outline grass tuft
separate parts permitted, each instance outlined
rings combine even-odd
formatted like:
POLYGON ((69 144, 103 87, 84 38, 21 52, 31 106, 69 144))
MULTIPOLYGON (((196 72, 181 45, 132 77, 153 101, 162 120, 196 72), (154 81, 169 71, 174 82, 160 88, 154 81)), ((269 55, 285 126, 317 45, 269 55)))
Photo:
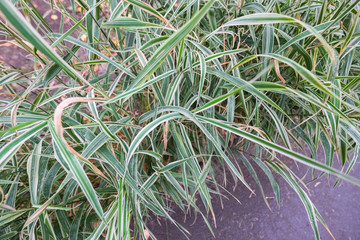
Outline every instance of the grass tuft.
POLYGON ((212 232, 208 216, 215 220, 211 197, 217 193, 229 175, 252 191, 242 173, 247 170, 258 185, 269 208, 257 171, 263 171, 271 184, 276 201, 280 205, 280 190, 273 174, 279 174, 298 194, 306 210, 316 239, 320 239, 318 222, 332 234, 307 193, 302 181, 278 157, 283 155, 313 169, 313 179, 329 175, 337 177, 335 185, 344 180, 360 186, 360 180, 348 175, 358 159, 360 141, 359 58, 359 0, 349 1, 273 1, 196 1, 80 0, 60 1, 0 0, 0 49, 6 46, 26 53, 28 65, 16 68, 7 62, 7 56, 0 57, 0 239, 15 239, 19 236, 31 239, 141 239, 156 238, 147 227, 147 219, 153 214, 168 219, 186 235, 187 231, 168 214, 175 203, 186 215, 188 207, 202 216, 212 232), (50 25, 45 10, 51 10, 58 22, 50 25), (334 168, 334 155, 339 155, 341 168, 334 168), (323 148, 326 159, 318 159, 317 152, 323 148), (294 150, 299 148, 310 152, 310 157, 294 150), (242 165, 235 161, 234 155, 238 155, 242 165), (200 200, 206 211, 199 211, 200 200))

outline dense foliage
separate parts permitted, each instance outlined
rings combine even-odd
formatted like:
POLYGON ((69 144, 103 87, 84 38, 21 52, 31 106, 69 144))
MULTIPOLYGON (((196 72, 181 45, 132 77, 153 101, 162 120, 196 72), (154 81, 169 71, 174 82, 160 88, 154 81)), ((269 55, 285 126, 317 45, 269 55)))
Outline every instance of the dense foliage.
POLYGON ((262 188, 254 169, 260 169, 266 174, 279 203, 280 192, 273 174, 280 174, 298 194, 305 207, 316 238, 320 239, 317 223, 326 224, 304 190, 301 182, 277 156, 284 155, 321 172, 312 177, 332 175, 360 185, 360 181, 347 175, 356 161, 360 139, 359 128, 359 0, 318 1, 304 0, 215 1, 185 0, 67 0, 36 1, 59 14, 60 28, 52 29, 45 19, 48 13, 41 14, 30 0, 0 0, 1 16, 0 33, 5 42, 13 44, 26 51, 33 64, 29 69, 15 69, 1 62, 0 87, 0 197, 0 239, 28 238, 33 239, 123 239, 155 237, 146 227, 146 219, 151 214, 168 218, 186 234, 185 230, 169 216, 169 202, 175 203, 185 213, 189 207, 209 221, 213 212, 211 197, 219 191, 221 179, 231 177, 250 188, 243 176, 243 171, 249 171, 262 188), (334 154, 340 154, 342 170, 334 170, 333 165, 334 154), (310 150, 311 158, 293 150, 294 146, 310 150), (318 159, 317 154, 322 147, 326 159, 318 159), (208 212, 201 212, 198 208, 200 200, 208 212), (244 163, 240 166, 234 159, 235 154, 244 163))

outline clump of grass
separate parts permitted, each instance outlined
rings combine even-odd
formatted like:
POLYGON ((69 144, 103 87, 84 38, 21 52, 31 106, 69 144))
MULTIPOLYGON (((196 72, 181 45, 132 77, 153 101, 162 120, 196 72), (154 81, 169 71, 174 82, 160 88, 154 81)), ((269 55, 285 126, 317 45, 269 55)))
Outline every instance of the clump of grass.
POLYGON ((283 155, 322 172, 314 177, 320 177, 327 173, 359 185, 360 181, 347 175, 356 162, 360 140, 359 127, 359 42, 358 1, 245 1, 182 1, 96 0, 41 1, 60 15, 60 29, 53 29, 30 0, 1 0, 0 7, 3 17, 0 23, 1 34, 5 41, 27 51, 34 67, 26 71, 1 64, 0 153, 0 190, 1 200, 0 231, 1 239, 15 239, 19 236, 32 239, 106 239, 155 238, 145 224, 150 213, 169 219, 186 234, 186 230, 170 217, 168 202, 173 202, 185 212, 189 206, 200 214, 208 225, 207 216, 214 214, 210 196, 219 190, 218 181, 226 175, 216 174, 222 169, 250 189, 238 165, 230 156, 236 153, 262 188, 252 165, 258 165, 268 177, 278 204, 281 193, 272 174, 280 174, 298 194, 306 209, 316 239, 320 238, 317 223, 326 224, 302 187, 302 182, 277 157, 283 155), (306 144, 312 156, 307 157, 293 150, 294 145, 301 148, 306 144), (337 170, 332 167, 333 156, 338 153, 343 169, 337 170), (255 148, 251 157, 242 153, 250 150, 250 143, 255 143, 255 148), (197 208, 196 198, 200 199, 206 210, 202 212, 197 208), (322 147, 325 153, 325 159, 317 159, 317 152, 322 147), (213 164, 218 157, 221 164, 213 164))

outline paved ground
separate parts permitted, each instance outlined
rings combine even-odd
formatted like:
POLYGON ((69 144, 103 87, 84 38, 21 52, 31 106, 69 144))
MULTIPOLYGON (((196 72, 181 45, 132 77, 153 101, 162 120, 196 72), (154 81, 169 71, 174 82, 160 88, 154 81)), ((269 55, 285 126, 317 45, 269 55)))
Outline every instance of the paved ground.
MULTIPOLYGON (((224 207, 222 208, 219 198, 214 198, 214 209, 217 221, 217 228, 214 228, 215 238, 211 234, 200 215, 194 224, 194 218, 188 217, 185 222, 181 211, 174 215, 174 218, 185 226, 191 234, 188 239, 204 240, 207 239, 233 239, 243 240, 252 239, 256 240, 260 239, 275 240, 290 239, 295 240, 314 239, 313 232, 308 220, 306 212, 300 200, 297 195, 280 176, 275 176, 280 186, 281 198, 281 205, 279 210, 274 199, 268 199, 272 208, 272 212, 267 208, 259 191, 251 177, 247 176, 251 186, 255 188, 258 195, 252 197, 246 188, 240 185, 233 192, 230 184, 227 189, 242 202, 240 204, 233 198, 223 199, 223 203, 224 207)), ((320 179, 311 183, 307 184, 309 189, 310 197, 328 225, 335 238, 339 240, 351 240, 360 239, 360 202, 359 204, 360 189, 352 184, 345 182, 335 188, 332 187, 336 179, 333 176, 330 180, 325 176, 320 179)), ((174 240, 187 239, 175 226, 168 222, 162 221, 160 227, 154 220, 150 225, 151 231, 161 240, 170 239, 174 240)), ((270 184, 267 180, 266 176, 259 174, 263 184, 265 195, 269 197, 273 196, 272 190, 270 184)), ((289 165, 298 176, 303 176, 306 172, 307 168, 299 164, 299 170, 291 161, 289 165)), ((333 239, 324 227, 320 226, 321 239, 333 239)), ((353 170, 353 175, 359 177, 360 166, 357 165, 353 170)))

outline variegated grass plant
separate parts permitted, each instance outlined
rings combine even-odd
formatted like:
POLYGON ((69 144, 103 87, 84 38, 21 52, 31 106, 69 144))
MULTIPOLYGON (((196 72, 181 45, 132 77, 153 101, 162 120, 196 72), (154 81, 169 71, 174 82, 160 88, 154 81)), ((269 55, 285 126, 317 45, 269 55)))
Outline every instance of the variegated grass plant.
POLYGON ((129 239, 155 237, 147 227, 146 219, 151 214, 167 218, 186 234, 186 230, 171 218, 168 202, 174 203, 185 213, 189 208, 201 215, 209 226, 213 216, 211 197, 220 191, 222 179, 228 175, 252 190, 243 177, 243 171, 249 171, 262 188, 253 166, 257 165, 267 176, 279 204, 280 192, 273 174, 280 174, 297 193, 306 209, 316 239, 320 239, 317 222, 327 225, 309 198, 300 180, 277 156, 283 155, 319 171, 312 177, 331 176, 360 185, 360 181, 347 175, 357 160, 360 139, 359 128, 359 0, 320 1, 300 0, 219 1, 160 0, 156 1, 122 0, 38 0, 40 4, 60 15, 58 29, 51 28, 31 0, 0 0, 2 43, 13 44, 26 51, 33 64, 28 70, 14 69, 6 64, 1 63, 0 154, 0 239, 129 239), (342 168, 335 169, 332 165, 335 153, 340 156, 342 168), (293 150, 294 146, 309 149, 311 158, 293 150), (326 159, 318 159, 317 154, 322 147, 326 159), (233 155, 238 155, 245 169, 240 168, 233 155), (205 212, 201 212, 198 207, 200 200, 205 207, 205 212))

